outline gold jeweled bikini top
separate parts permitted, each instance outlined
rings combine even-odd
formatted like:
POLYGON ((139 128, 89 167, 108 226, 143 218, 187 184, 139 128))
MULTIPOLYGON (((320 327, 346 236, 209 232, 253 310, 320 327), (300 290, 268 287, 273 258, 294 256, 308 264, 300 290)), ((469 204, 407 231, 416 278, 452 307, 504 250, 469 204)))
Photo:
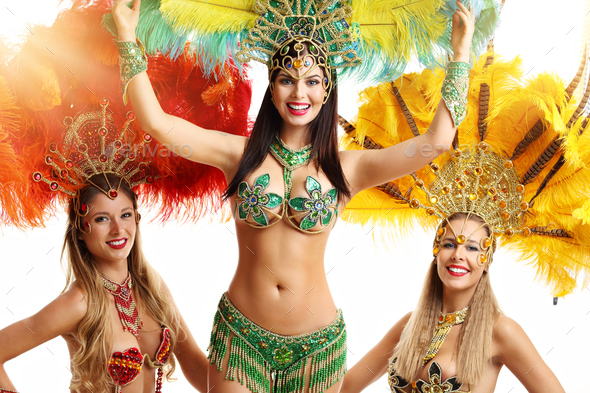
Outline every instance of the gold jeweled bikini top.
MULTIPOLYGON (((411 393, 431 393, 435 392, 446 393, 451 393, 456 392, 467 393, 471 393, 471 387, 466 391, 461 391, 463 384, 457 381, 456 377, 454 376, 444 381, 442 379, 442 369, 436 361, 433 361, 428 368, 429 381, 425 381, 421 379, 412 382, 412 388, 411 393)), ((468 306, 461 310, 451 313, 444 314, 441 312, 434 334, 423 361, 423 365, 426 365, 430 360, 434 358, 442 346, 453 325, 462 324, 467 316, 468 306)), ((396 375, 395 366, 396 358, 394 358, 390 364, 388 370, 388 379, 391 391, 395 393, 403 393, 410 384, 400 376, 396 375)))
POLYGON ((338 207, 338 193, 336 188, 331 188, 324 194, 318 181, 309 175, 306 179, 306 187, 309 197, 298 196, 290 199, 292 184, 292 171, 310 162, 312 149, 311 144, 295 150, 290 148, 277 136, 271 145, 270 152, 284 168, 285 196, 264 192, 270 182, 270 174, 265 174, 256 178, 252 187, 245 180, 239 184, 234 212, 234 216, 236 216, 254 228, 266 228, 278 223, 285 215, 289 224, 304 233, 314 234, 322 232, 336 222, 338 207), (280 206, 282 207, 277 214, 271 210, 280 206), (312 230, 318 223, 322 225, 321 229, 312 230), (289 208, 293 209, 296 213, 292 215, 289 213, 289 208), (254 223, 247 222, 250 215, 254 223), (301 222, 296 220, 302 217, 301 222))

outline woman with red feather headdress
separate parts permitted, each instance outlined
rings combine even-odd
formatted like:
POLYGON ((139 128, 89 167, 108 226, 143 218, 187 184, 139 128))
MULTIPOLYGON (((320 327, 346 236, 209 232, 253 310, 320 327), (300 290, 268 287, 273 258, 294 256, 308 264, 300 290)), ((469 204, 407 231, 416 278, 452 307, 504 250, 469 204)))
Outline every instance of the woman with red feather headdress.
MULTIPOLYGON (((170 378, 178 361, 191 385, 201 391, 206 391, 206 359, 183 320, 165 283, 147 261, 142 251, 139 227, 138 197, 149 208, 163 201, 158 213, 163 221, 172 218, 197 219, 209 195, 217 195, 225 185, 217 170, 181 159, 138 127, 118 96, 118 71, 108 33, 100 29, 100 19, 107 9, 99 4, 63 12, 51 28, 41 27, 35 29, 0 81, 0 101, 4 103, 0 116, 3 133, 0 138, 0 154, 7 159, 2 162, 4 187, 1 193, 4 223, 25 227, 42 226, 48 216, 62 205, 66 207, 68 219, 63 248, 66 263, 67 283, 63 293, 36 314, 0 330, 0 392, 13 392, 15 388, 2 366, 5 362, 61 334, 67 343, 70 354, 72 376, 71 391, 161 392, 164 377, 170 378)), ((227 72, 217 83, 210 83, 198 69, 193 68, 194 55, 188 51, 185 57, 175 62, 159 57, 151 57, 150 77, 160 98, 169 111, 204 125, 243 134, 247 133, 247 117, 232 104, 237 95, 241 103, 249 103, 251 88, 247 81, 238 82, 238 73, 227 72)))

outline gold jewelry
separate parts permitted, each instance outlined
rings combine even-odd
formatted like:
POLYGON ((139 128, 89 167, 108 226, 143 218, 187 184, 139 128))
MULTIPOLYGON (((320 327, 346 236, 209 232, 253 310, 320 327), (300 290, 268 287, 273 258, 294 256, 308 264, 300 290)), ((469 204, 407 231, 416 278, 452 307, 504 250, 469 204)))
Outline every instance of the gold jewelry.
POLYGON ((129 272, 127 277, 123 284, 119 284, 109 279, 105 276, 101 274, 102 285, 109 293, 113 295, 118 312, 120 321, 125 332, 127 330, 131 333, 139 340, 139 331, 142 327, 143 323, 140 318, 136 304, 133 298, 132 287, 132 280, 129 272))
POLYGON ((141 144, 135 145, 135 150, 129 149, 132 145, 130 125, 134 120, 133 112, 127 112, 126 121, 119 130, 116 125, 113 116, 108 108, 109 100, 103 97, 100 101, 101 110, 92 112, 82 113, 73 118, 67 116, 64 120, 65 130, 62 141, 49 143, 49 152, 45 157, 44 162, 52 168, 45 175, 40 172, 34 172, 33 181, 48 183, 50 191, 61 191, 74 199, 74 207, 77 217, 75 225, 79 231, 87 234, 92 232, 89 222, 80 220, 89 213, 90 209, 86 204, 81 204, 79 198, 79 190, 88 184, 92 184, 109 198, 114 199, 118 196, 121 183, 124 179, 131 189, 140 184, 151 184, 158 176, 153 176, 146 172, 151 160, 136 161, 137 153, 142 151, 143 146, 151 142, 152 136, 144 133, 141 144), (89 179, 96 175, 104 175, 109 189, 103 189, 95 184, 89 179), (120 179, 118 184, 110 184, 107 175, 110 173, 117 175, 120 179))
MULTIPOLYGON (((517 233, 527 236, 531 234, 531 230, 526 227, 521 228, 524 222, 524 214, 529 206, 523 199, 524 185, 520 184, 517 173, 512 162, 494 153, 486 142, 481 142, 475 147, 460 147, 453 151, 449 160, 440 168, 438 164, 432 163, 430 169, 436 176, 435 180, 427 187, 421 179, 415 181, 414 186, 426 194, 426 205, 415 198, 410 201, 410 207, 415 209, 424 208, 427 214, 436 216, 442 219, 433 246, 433 255, 437 255, 440 249, 440 242, 446 234, 446 226, 449 217, 456 213, 466 213, 465 223, 473 215, 480 217, 491 227, 493 232, 488 236, 481 239, 480 246, 484 252, 478 258, 478 263, 482 265, 491 261, 496 242, 495 235, 502 234, 510 237, 517 233)), ((470 234, 464 234, 465 222, 460 233, 455 233, 453 226, 448 225, 458 244, 465 244, 485 223, 470 234)))
POLYGON ((466 317, 468 310, 468 306, 461 310, 452 313, 444 314, 441 311, 434 335, 429 346, 423 361, 423 366, 438 353, 451 329, 455 325, 463 323, 466 317))

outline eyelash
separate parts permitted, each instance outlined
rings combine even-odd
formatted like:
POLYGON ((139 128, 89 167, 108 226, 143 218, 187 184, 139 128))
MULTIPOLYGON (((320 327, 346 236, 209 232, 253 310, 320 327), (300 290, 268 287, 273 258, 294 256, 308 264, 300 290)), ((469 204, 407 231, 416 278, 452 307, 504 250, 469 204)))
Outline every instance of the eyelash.
MULTIPOLYGON (((283 84, 287 85, 288 84, 293 84, 293 82, 291 79, 285 78, 280 80, 280 83, 283 84)), ((314 79, 307 81, 307 84, 313 86, 320 84, 320 81, 318 80, 312 80, 314 79)))
MULTIPOLYGON (((104 216, 98 216, 100 217, 96 217, 95 220, 96 223, 103 222, 105 222, 101 220, 104 219, 108 219, 108 217, 104 216)), ((130 218, 132 217, 132 213, 128 212, 127 212, 122 215, 122 218, 130 218)))
MULTIPOLYGON (((443 247, 446 248, 454 248, 455 246, 455 244, 453 243, 448 242, 448 243, 443 244, 443 247)), ((479 250, 477 247, 471 246, 467 246, 468 251, 479 252, 479 250)))

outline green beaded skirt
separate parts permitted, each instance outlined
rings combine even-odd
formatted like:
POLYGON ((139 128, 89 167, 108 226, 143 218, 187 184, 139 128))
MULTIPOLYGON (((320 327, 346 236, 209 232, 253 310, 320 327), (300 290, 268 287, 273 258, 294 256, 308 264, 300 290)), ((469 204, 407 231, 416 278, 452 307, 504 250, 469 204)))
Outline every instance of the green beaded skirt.
POLYGON ((228 368, 225 379, 236 380, 248 387, 254 393, 304 393, 308 362, 311 366, 310 371, 309 393, 323 393, 346 374, 346 327, 340 309, 332 323, 326 327, 307 334, 295 336, 286 336, 273 333, 257 325, 244 316, 231 302, 226 292, 221 298, 214 320, 209 347, 209 363, 216 366, 221 372, 224 356, 230 351, 228 368), (230 331, 234 335, 230 343, 230 331))

